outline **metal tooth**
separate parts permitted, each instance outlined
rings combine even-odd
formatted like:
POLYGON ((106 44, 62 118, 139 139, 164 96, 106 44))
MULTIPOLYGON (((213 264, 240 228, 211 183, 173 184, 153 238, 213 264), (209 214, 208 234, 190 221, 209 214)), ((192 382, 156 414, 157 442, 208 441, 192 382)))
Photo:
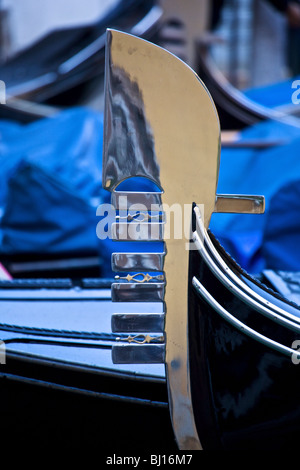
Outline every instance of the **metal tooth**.
POLYGON ((164 298, 165 287, 165 283, 150 283, 146 284, 134 283, 113 283, 111 287, 112 302, 162 302, 164 298))
POLYGON ((141 222, 121 223, 116 222, 112 224, 112 239, 118 241, 163 241, 163 233, 164 223, 147 223, 141 222))
POLYGON ((216 213, 250 213, 260 214, 264 213, 265 207, 265 199, 263 196, 255 195, 241 195, 221 194, 216 195, 216 199, 214 211, 216 213))
POLYGON ((158 210, 162 207, 161 195, 162 193, 155 192, 151 193, 147 192, 128 192, 114 191, 111 196, 111 202, 116 210, 128 210, 131 208, 135 210, 139 207, 144 211, 151 211, 158 210), (134 208, 131 207, 134 206, 134 208))
POLYGON ((163 364, 165 360, 165 344, 130 344, 128 345, 121 345, 113 346, 112 351, 112 359, 113 363, 118 364, 150 364, 159 363, 163 364))
POLYGON ((163 333, 164 329, 164 323, 165 315, 157 313, 120 313, 116 314, 112 314, 111 323, 112 332, 117 333, 122 333, 120 332, 129 333, 133 332, 140 333, 144 332, 159 333, 163 333))
POLYGON ((145 271, 155 272, 157 271, 162 272, 164 262, 165 252, 161 253, 112 253, 112 270, 116 272, 145 271))

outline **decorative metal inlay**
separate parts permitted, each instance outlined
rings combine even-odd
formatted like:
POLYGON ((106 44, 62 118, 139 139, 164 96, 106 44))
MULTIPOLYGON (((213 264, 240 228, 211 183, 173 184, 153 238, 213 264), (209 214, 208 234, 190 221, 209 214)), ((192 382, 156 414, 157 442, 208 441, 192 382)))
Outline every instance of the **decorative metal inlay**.
POLYGON ((129 336, 126 338, 116 338, 116 341, 120 341, 124 342, 140 344, 148 344, 152 342, 164 342, 164 336, 150 336, 149 334, 145 335, 141 334, 140 334, 133 336, 129 336))
POLYGON ((116 274, 115 279, 119 279, 121 280, 123 279, 129 281, 129 282, 133 280, 133 281, 141 283, 147 282, 152 280, 156 280, 163 281, 164 279, 164 275, 156 275, 152 276, 149 274, 139 273, 137 273, 133 275, 128 274, 127 276, 121 276, 117 275, 116 274), (141 279, 139 278, 137 277, 141 277, 141 279))

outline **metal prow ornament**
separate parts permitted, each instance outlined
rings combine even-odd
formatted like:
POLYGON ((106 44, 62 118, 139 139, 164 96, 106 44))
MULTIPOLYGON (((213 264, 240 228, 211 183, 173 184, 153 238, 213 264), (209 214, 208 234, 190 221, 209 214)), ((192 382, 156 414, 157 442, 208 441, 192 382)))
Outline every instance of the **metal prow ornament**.
POLYGON ((112 193, 111 199, 117 214, 111 234, 116 242, 116 251, 112 256, 112 268, 117 274, 116 282, 112 283, 112 301, 127 302, 130 313, 130 302, 142 301, 143 309, 140 314, 125 313, 112 315, 112 331, 131 333, 129 343, 113 346, 113 361, 121 363, 136 363, 157 362, 165 363, 171 419, 178 446, 182 449, 202 449, 193 418, 189 377, 188 324, 188 275, 192 209, 193 202, 203 209, 204 226, 207 230, 213 212, 231 212, 260 213, 264 211, 264 199, 260 196, 216 195, 220 160, 220 125, 215 105, 204 84, 189 66, 167 51, 151 43, 128 34, 108 29, 106 50, 103 170, 103 187, 112 193), (120 183, 134 177, 141 177, 152 181, 156 189, 150 192, 117 190, 120 183), (176 223, 171 224, 171 208, 181 210, 189 231, 185 238, 176 234, 176 223), (150 243, 148 251, 118 252, 118 240, 150 243), (161 302, 161 313, 153 313, 146 310, 150 302, 161 302), (163 250, 156 251, 157 242, 163 243, 163 250), (144 333, 142 341, 138 341, 138 333, 144 333))

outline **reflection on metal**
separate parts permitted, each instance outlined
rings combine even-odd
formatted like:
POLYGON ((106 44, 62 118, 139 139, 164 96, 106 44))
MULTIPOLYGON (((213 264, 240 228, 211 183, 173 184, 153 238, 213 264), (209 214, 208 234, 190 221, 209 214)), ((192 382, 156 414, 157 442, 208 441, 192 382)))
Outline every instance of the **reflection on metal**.
POLYGON ((248 212, 261 212, 263 201, 257 197, 249 197, 239 200, 233 196, 216 198, 220 150, 220 126, 215 106, 207 90, 197 75, 183 62, 165 50, 138 38, 110 29, 107 33, 104 136, 103 157, 103 186, 112 193, 112 201, 120 216, 113 224, 113 232, 117 250, 112 256, 113 271, 123 273, 127 271, 133 274, 116 275, 118 281, 112 284, 112 301, 120 302, 161 302, 163 311, 156 322, 146 314, 127 315, 121 317, 113 316, 112 325, 119 332, 129 333, 133 339, 137 333, 146 334, 145 338, 155 336, 150 327, 156 328, 164 317, 164 334, 161 344, 127 344, 113 346, 113 360, 118 363, 155 362, 165 361, 171 419, 179 449, 202 449, 194 420, 190 382, 188 336, 188 292, 189 244, 191 237, 191 226, 192 204, 196 203, 204 207, 204 228, 208 228, 212 212, 224 209, 229 210, 229 202, 234 203, 234 208, 248 212), (189 207, 188 220, 188 235, 176 237, 176 220, 166 220, 166 224, 157 222, 150 216, 164 213, 167 219, 167 209, 176 206, 182 208, 189 207), (152 192, 128 192, 118 191, 118 185, 123 181, 133 177, 144 177, 153 182, 159 190, 152 192), (147 253, 118 253, 118 240, 148 241, 149 249, 147 253), (157 240, 165 242, 161 254, 155 248, 157 240), (155 276, 152 272, 164 273, 164 278, 155 276), (146 213, 149 217, 147 223, 142 221, 146 213), (144 204, 143 208, 131 207, 136 204, 144 204), (142 211, 141 220, 134 215, 142 211), (163 230, 167 223, 169 231, 163 230), (136 282, 138 275, 142 282, 136 282), (153 209, 153 204, 160 206, 153 209))
MULTIPOLYGON (((133 176, 143 176, 154 182, 160 190, 155 196, 142 196, 138 202, 143 202, 148 198, 161 198, 161 202, 169 207, 175 204, 190 204, 194 201, 205 204, 207 210, 206 227, 214 209, 217 178, 219 167, 220 134, 217 114, 210 96, 196 74, 185 64, 166 51, 143 40, 115 31, 108 31, 107 36, 104 139, 103 162, 103 186, 111 191, 117 190, 118 183, 133 176), (153 85, 159 76, 159 87, 153 85), (188 168, 190 173, 187 179, 188 168)), ((168 376, 170 408, 173 425, 180 448, 201 449, 192 414, 188 368, 187 319, 187 296, 188 252, 185 248, 186 240, 176 239, 172 236, 165 242, 167 254, 164 258, 164 268, 167 284, 161 283, 113 283, 112 288, 113 298, 118 301, 164 301, 168 312, 165 319, 166 343, 165 351, 161 358, 166 361, 166 371, 168 376)), ((130 355, 126 346, 113 348, 113 358, 118 361, 133 360, 149 359, 148 350, 136 349, 157 346, 151 345, 130 345, 130 355)), ((134 197, 137 203, 138 193, 134 197)))
MULTIPOLYGON (((103 176, 103 186, 113 192, 123 180, 135 176, 143 176, 154 182, 161 191, 154 197, 160 197, 162 203, 170 207, 176 203, 182 207, 195 201, 205 206, 207 228, 215 205, 216 186, 219 168, 220 134, 218 117, 213 103, 206 89, 196 74, 185 64, 166 51, 143 40, 115 31, 108 31, 107 36, 103 176), (159 86, 153 86, 157 81, 159 76, 159 86)), ((165 241, 166 253, 164 260, 164 268, 167 284, 113 283, 112 288, 113 298, 118 301, 164 301, 167 311, 165 322, 166 340, 165 358, 169 389, 170 410, 175 433, 180 449, 201 449, 194 422, 191 404, 188 358, 187 323, 187 299, 188 253, 185 240, 173 238, 171 229, 171 238, 165 241)), ((128 354, 123 346, 128 361, 137 360, 137 352, 128 354)), ((114 351, 114 360, 124 360, 120 350, 114 351)), ((142 347, 133 344, 130 349, 142 347)), ((144 345, 151 348, 155 345, 144 345)), ((153 192, 149 197, 153 200, 153 192)))
POLYGON ((132 302, 163 302, 164 298, 165 290, 165 286, 164 282, 156 283, 146 283, 148 284, 134 283, 114 282, 111 287, 112 301, 117 302, 125 302, 129 301, 132 302))
POLYGON ((137 211, 137 207, 139 207, 143 210, 150 210, 154 207, 161 207, 162 202, 161 199, 161 192, 152 192, 148 193, 144 192, 133 192, 117 191, 113 191, 111 198, 111 202, 114 207, 118 210, 123 210, 127 211, 129 207, 130 208, 135 208, 137 211))
POLYGON ((163 270, 165 253, 112 253, 112 267, 113 271, 119 272, 144 271, 151 271, 149 272, 157 271, 162 272, 163 270))
POLYGON ((164 225, 163 223, 131 222, 127 223, 119 222, 114 222, 112 225, 112 240, 133 241, 163 241, 163 233, 164 225))
POLYGON ((265 200, 263 196, 241 195, 222 195, 218 194, 216 197, 216 202, 214 212, 229 213, 239 213, 260 214, 264 213, 265 207, 265 200))
POLYGON ((134 344, 132 345, 124 345, 114 346, 112 349, 112 359, 114 363, 121 364, 139 364, 143 356, 145 363, 163 363, 165 359, 165 348, 164 344, 134 344))
POLYGON ((113 314, 111 321, 112 332, 116 333, 125 332, 138 332, 136 333, 145 332, 149 332, 164 333, 164 314, 154 313, 120 313, 118 314, 113 314))

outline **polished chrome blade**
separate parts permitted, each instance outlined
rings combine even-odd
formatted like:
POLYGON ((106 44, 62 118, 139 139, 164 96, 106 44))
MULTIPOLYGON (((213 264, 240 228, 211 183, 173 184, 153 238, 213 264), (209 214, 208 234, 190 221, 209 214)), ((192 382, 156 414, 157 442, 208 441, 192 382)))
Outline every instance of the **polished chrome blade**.
POLYGON ((142 334, 143 342, 137 340, 113 347, 113 361, 121 363, 137 363, 165 362, 169 396, 169 405, 174 432, 180 449, 202 449, 194 421, 189 372, 188 317, 188 283, 189 251, 192 247, 192 206, 195 202, 203 211, 204 226, 207 230, 213 212, 229 212, 233 209, 253 213, 262 212, 264 202, 260 197, 216 195, 220 161, 220 126, 215 106, 204 84, 190 67, 166 50, 139 38, 113 30, 108 30, 106 53, 104 141, 103 152, 103 187, 111 192, 116 215, 112 232, 116 245, 116 251, 112 257, 112 266, 117 275, 112 287, 112 299, 116 302, 127 302, 130 313, 130 302, 141 302, 141 312, 133 316, 125 311, 112 317, 112 327, 119 332, 132 333, 129 338, 136 338, 142 334), (154 183, 153 191, 141 191, 132 185, 130 190, 123 191, 119 187, 120 183, 134 177, 141 177, 154 183), (133 253, 117 247, 120 241, 147 243, 150 249, 133 253), (161 305, 161 313, 155 315, 148 309, 151 302, 161 305), (163 322, 164 326, 163 333, 158 337, 163 322), (161 251, 155 248, 161 243, 161 251))

